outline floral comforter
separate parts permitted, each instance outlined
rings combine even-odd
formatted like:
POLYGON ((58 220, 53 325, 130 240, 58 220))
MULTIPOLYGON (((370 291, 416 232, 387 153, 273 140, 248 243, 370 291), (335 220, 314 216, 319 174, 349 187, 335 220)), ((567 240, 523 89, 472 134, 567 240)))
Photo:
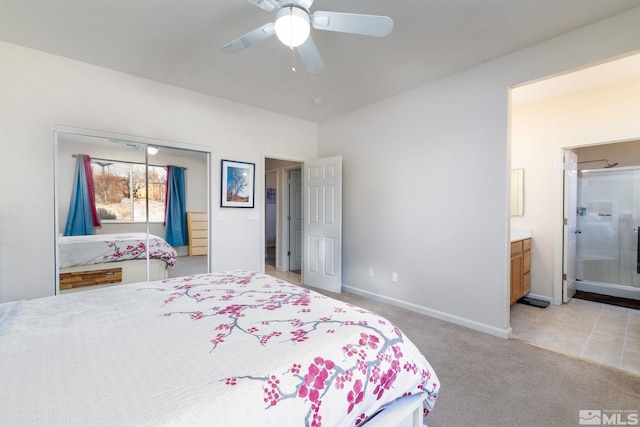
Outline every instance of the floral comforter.
POLYGON ((119 286, 23 302, 0 337, 0 425, 106 425, 327 426, 359 426, 383 406, 403 396, 423 394, 425 415, 433 408, 440 386, 437 376, 424 357, 398 327, 376 314, 265 275, 241 270, 119 286))
POLYGON ((95 264, 136 259, 146 259, 148 250, 150 258, 165 260, 169 266, 173 266, 177 258, 177 252, 164 239, 150 234, 147 248, 147 233, 123 233, 119 234, 111 234, 80 236, 60 236, 60 269, 74 266, 95 264))

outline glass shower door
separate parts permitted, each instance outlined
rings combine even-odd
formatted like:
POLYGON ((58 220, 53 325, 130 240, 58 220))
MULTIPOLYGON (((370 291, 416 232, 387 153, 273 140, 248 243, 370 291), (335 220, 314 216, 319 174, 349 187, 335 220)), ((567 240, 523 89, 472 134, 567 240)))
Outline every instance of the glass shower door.
POLYGON ((640 170, 621 169, 617 170, 603 169, 580 172, 578 180, 578 227, 579 233, 577 242, 576 275, 577 279, 584 282, 594 282, 622 286, 640 287, 640 276, 637 272, 638 256, 638 235, 637 230, 640 225, 640 170))

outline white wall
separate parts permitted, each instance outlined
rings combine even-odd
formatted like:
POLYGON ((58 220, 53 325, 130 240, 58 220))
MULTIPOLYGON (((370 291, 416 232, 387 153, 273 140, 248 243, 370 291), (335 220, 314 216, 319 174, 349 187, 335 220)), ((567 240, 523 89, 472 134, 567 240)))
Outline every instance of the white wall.
MULTIPOLYGON (((626 80, 515 107, 512 113, 512 167, 525 169, 525 200, 524 217, 512 217, 511 224, 517 228, 529 228, 533 229, 531 273, 531 292, 544 297, 557 299, 562 271, 561 259, 562 207, 558 192, 561 196, 562 171, 559 167, 562 148, 635 139, 640 138, 640 77, 626 80)), ((598 159, 606 156, 596 155, 601 150, 612 150, 605 147, 590 150, 595 157, 580 156, 578 160, 598 159)), ((637 155, 609 159, 627 165, 632 158, 638 159, 637 155)), ((591 168, 603 166, 595 164, 591 168)))
POLYGON ((343 280, 349 289, 500 336, 509 335, 508 260, 508 179, 510 175, 508 87, 640 47, 640 8, 628 13, 482 65, 321 124, 319 130, 319 156, 343 155, 343 280), (390 281, 392 272, 399 273, 398 284, 390 281), (367 277, 368 266, 374 268, 374 277, 367 277))
POLYGON ((52 130, 55 125, 61 125, 159 139, 212 148, 211 203, 213 236, 212 269, 217 270, 240 268, 261 270, 263 266, 264 157, 266 152, 303 160, 317 156, 317 124, 292 118, 71 60, 0 42, 0 146, 2 154, 0 176, 0 302, 53 295, 54 289, 54 222, 53 217, 54 161, 52 130), (256 209, 262 220, 249 221, 249 209, 223 209, 224 221, 216 221, 220 197, 220 158, 256 163, 256 209))

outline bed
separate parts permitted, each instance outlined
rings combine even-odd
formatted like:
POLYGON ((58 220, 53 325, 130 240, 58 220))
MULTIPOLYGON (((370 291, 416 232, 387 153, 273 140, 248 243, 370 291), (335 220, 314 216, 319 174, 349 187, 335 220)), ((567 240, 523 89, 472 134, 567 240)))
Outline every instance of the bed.
POLYGON ((147 280, 147 251, 149 255, 149 266, 150 280, 159 280, 167 277, 167 268, 175 264, 177 257, 177 252, 164 239, 151 234, 147 237, 147 233, 121 233, 81 236, 60 236, 59 241, 59 260, 60 286, 61 290, 86 286, 113 283, 133 283, 147 280))
POLYGON ((0 403, 0 425, 120 425, 315 426, 389 426, 401 422, 414 426, 421 425, 434 405, 441 385, 434 371, 412 342, 391 322, 368 311, 261 273, 232 271, 126 285, 0 305, 0 376, 2 383, 0 403))

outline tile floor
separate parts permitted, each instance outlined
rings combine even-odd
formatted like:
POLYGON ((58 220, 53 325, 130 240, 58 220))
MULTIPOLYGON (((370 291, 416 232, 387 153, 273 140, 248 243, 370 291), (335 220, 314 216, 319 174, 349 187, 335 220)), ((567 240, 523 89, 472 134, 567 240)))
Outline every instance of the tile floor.
MULTIPOLYGON (((561 305, 551 305, 544 309, 515 303, 511 309, 511 325, 513 332, 512 337, 555 351, 608 365, 640 375, 640 310, 636 310, 582 300, 572 299, 570 303, 561 305)), ((281 272, 266 264, 265 269, 266 273, 295 284, 301 284, 301 275, 291 272, 281 272)))
POLYGON ((568 304, 558 305, 550 305, 544 309, 516 303, 511 308, 511 317, 512 337, 555 351, 575 356, 635 373, 640 374, 640 311, 611 305, 587 301, 573 298, 568 304))

